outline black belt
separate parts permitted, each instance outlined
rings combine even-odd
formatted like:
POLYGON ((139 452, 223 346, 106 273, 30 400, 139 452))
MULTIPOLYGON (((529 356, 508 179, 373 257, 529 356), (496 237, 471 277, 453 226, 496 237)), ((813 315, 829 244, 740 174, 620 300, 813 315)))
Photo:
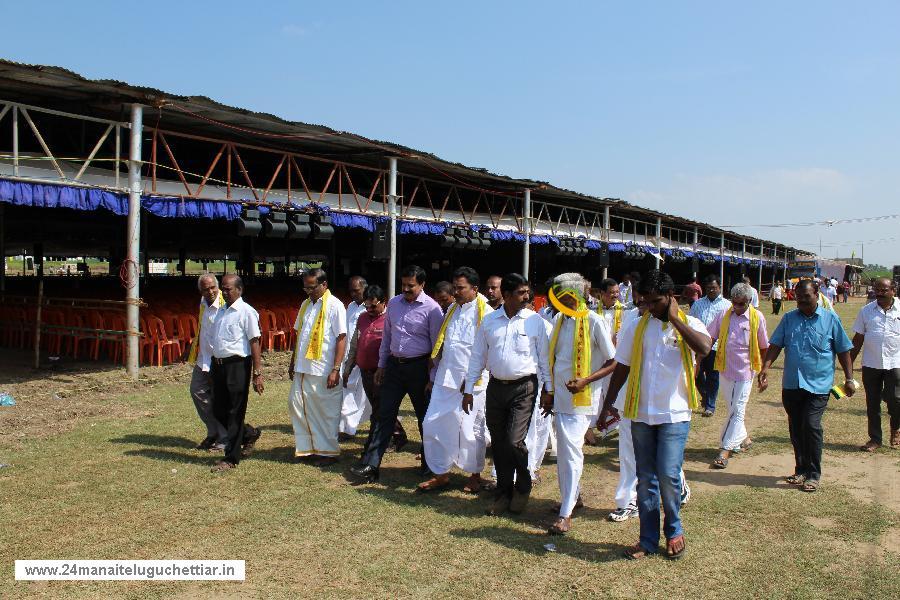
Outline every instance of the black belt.
POLYGON ((404 364, 416 362, 427 359, 431 356, 427 354, 421 356, 405 358, 392 355, 389 358, 395 361, 399 364, 404 364))
POLYGON ((244 361, 250 357, 244 357, 237 355, 227 357, 223 358, 212 357, 212 362, 217 365, 221 365, 239 362, 244 361))
POLYGON ((489 383, 495 383, 501 385, 512 385, 524 383, 537 378, 537 374, 532 374, 517 379, 511 380, 504 380, 493 377, 490 378, 489 383))

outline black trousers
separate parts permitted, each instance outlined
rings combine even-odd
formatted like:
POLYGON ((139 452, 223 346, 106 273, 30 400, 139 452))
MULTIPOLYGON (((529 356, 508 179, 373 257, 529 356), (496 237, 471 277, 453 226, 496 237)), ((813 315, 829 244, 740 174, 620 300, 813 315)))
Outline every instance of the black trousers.
POLYGON ((868 428, 868 433, 870 440, 878 444, 882 444, 881 411, 881 402, 886 402, 890 419, 890 428, 892 432, 900 429, 900 368, 890 369, 878 369, 862 367, 862 378, 866 396, 868 428))
MULTIPOLYGON (((363 447, 364 454, 371 441, 376 423, 379 419, 380 399, 381 387, 376 385, 374 381, 375 370, 368 370, 360 369, 361 379, 364 390, 371 406, 370 419, 370 426, 366 442, 363 447)), ((395 419, 394 430, 392 436, 394 443, 405 442, 408 437, 399 419, 395 419)))
MULTIPOLYGON (((374 420, 375 409, 373 403, 373 424, 366 450, 362 458, 362 463, 378 468, 395 432, 395 425, 403 398, 409 394, 416 415, 420 434, 422 430, 422 423, 428 408, 429 400, 424 390, 429 380, 429 363, 427 355, 417 359, 402 363, 393 357, 389 358, 384 373, 384 379, 378 395, 377 420, 374 420)), ((423 451, 422 466, 426 465, 423 451)))
POLYGON ((780 312, 782 307, 782 300, 780 299, 773 299, 772 301, 773 309, 773 314, 777 316, 780 312))
POLYGON ((821 475, 821 460, 824 437, 824 431, 822 425, 822 418, 828 402, 828 394, 814 394, 804 389, 782 389, 782 396, 783 405, 787 413, 790 437, 795 456, 795 475, 805 475, 807 479, 819 481, 821 475))
POLYGON ((716 408, 716 403, 719 387, 719 372, 715 370, 716 351, 712 351, 701 360, 695 375, 695 382, 702 399, 704 408, 714 412, 716 408))
POLYGON ((214 415, 226 430, 228 439, 225 449, 224 460, 236 465, 240 462, 241 452, 241 446, 244 439, 244 422, 249 394, 252 368, 252 357, 229 359, 220 364, 214 358, 211 367, 211 375, 213 383, 213 399, 214 415))
POLYGON ((531 475, 528 469, 528 451, 525 441, 536 401, 537 387, 537 376, 533 375, 511 383, 503 383, 491 377, 486 390, 485 418, 491 437, 491 445, 494 463, 497 474, 497 495, 506 495, 511 496, 514 488, 524 495, 530 493, 532 485, 531 475))

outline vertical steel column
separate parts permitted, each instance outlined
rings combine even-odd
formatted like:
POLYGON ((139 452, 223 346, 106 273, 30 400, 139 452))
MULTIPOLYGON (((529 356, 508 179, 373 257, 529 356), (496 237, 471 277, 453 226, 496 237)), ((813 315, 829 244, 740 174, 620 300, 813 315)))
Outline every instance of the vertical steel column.
POLYGON ((783 271, 782 284, 786 286, 787 278, 787 274, 788 258, 787 249, 785 246, 784 251, 784 256, 783 271))
POLYGON ((142 189, 141 174, 142 128, 143 106, 133 103, 131 110, 131 123, 129 153, 129 209, 127 221, 126 260, 127 269, 126 282, 126 318, 127 324, 126 369, 129 376, 136 380, 138 376, 139 360, 139 308, 138 303, 140 295, 139 279, 140 213, 140 200, 142 189))
POLYGON ((397 157, 389 157, 389 164, 388 196, 389 206, 390 230, 390 256, 388 272, 388 297, 391 298, 395 295, 396 288, 397 260, 397 225, 396 221, 397 217, 396 208, 397 176, 397 157))
POLYGON ((13 158, 14 168, 14 174, 17 178, 19 175, 19 151, 18 128, 18 107, 14 105, 12 111, 13 158))
MULTIPOLYGON (((604 206, 603 226, 605 232, 607 247, 607 263, 609 260, 609 256, 608 245, 610 241, 610 208, 608 204, 604 206)), ((608 276, 608 267, 603 267, 603 277, 605 280, 608 276)))
POLYGON ((660 268, 661 260, 661 253, 662 249, 661 242, 661 217, 657 217, 656 226, 657 249, 658 251, 655 258, 655 268, 658 269, 660 268))
POLYGON ((530 189, 524 189, 524 195, 523 218, 524 235, 522 276, 529 280, 530 260, 530 236, 532 231, 531 212, 531 193, 530 189))
MULTIPOLYGON (((693 245, 694 257, 692 261, 692 265, 696 263, 699 270, 699 257, 697 257, 698 248, 699 240, 698 231, 698 227, 694 227, 693 245)), ((692 271, 692 276, 694 279, 698 277, 698 270, 692 271)))
POLYGON ((724 288, 725 284, 724 277, 724 256, 725 236, 722 232, 720 239, 720 285, 723 286, 723 295, 724 293, 724 288))
POLYGON ((759 267, 758 281, 758 285, 757 289, 761 295, 762 286, 763 264, 763 257, 765 256, 764 251, 764 245, 761 245, 761 257, 759 267))

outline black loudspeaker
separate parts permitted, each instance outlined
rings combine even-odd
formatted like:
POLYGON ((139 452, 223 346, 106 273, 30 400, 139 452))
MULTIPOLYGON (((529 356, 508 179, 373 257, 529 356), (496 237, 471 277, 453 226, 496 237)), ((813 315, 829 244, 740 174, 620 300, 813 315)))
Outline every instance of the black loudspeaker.
POLYGON ((390 223, 376 223, 375 228, 372 234, 372 249, 371 247, 372 260, 382 261, 386 261, 390 259, 390 223))
POLYGON ((609 267, 609 249, 607 243, 601 243, 598 251, 597 258, 597 266, 602 267, 609 267))

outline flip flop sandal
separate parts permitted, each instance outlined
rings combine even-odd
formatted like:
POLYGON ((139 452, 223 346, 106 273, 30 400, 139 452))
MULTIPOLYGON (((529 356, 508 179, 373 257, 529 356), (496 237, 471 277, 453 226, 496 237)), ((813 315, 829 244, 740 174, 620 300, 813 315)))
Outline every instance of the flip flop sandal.
POLYGON ((686 544, 683 535, 672 539, 667 542, 666 558, 673 560, 679 560, 685 555, 686 551, 686 544), (671 552, 669 545, 673 541, 681 537, 682 543, 681 551, 676 552, 671 552))
POLYGON ((652 554, 643 548, 640 544, 636 544, 627 548, 623 551, 623 555, 626 559, 631 560, 638 560, 646 558, 652 554))
POLYGON ((444 488, 449 485, 449 481, 442 483, 435 483, 435 480, 430 480, 417 485, 416 491, 420 493, 426 493, 439 490, 444 488))
POLYGON ((730 459, 723 457, 720 456, 715 459, 712 464, 713 467, 719 469, 725 469, 727 466, 730 459))
POLYGON ((816 492, 819 487, 819 481, 813 480, 808 480, 802 485, 801 490, 805 492, 812 493, 816 492))
POLYGON ((793 485, 803 485, 806 480, 806 475, 796 474, 787 477, 786 480, 787 483, 793 485))

